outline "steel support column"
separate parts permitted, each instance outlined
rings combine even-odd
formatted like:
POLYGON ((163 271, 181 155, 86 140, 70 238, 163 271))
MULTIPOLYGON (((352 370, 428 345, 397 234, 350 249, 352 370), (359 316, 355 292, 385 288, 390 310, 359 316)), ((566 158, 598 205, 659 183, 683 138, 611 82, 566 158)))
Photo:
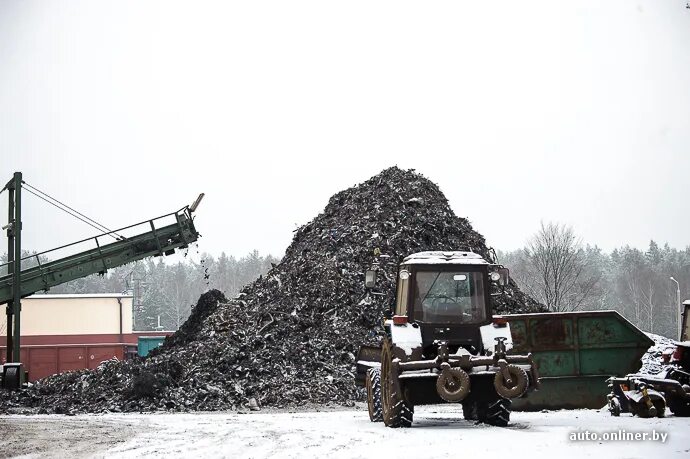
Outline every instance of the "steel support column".
POLYGON ((21 214, 21 196, 22 172, 15 172, 13 177, 5 187, 9 193, 8 218, 8 226, 7 230, 8 242, 8 274, 12 272, 12 288, 13 298, 7 305, 7 353, 6 358, 7 362, 20 362, 20 338, 21 322, 20 318, 21 304, 21 231, 22 227, 21 214))

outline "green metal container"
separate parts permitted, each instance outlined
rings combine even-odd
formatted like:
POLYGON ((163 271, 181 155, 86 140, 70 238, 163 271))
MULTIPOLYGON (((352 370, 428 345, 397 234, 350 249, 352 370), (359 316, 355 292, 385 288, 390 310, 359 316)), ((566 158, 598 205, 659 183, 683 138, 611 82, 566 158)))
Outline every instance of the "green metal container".
POLYGON ((587 312, 524 314, 504 316, 510 323, 514 344, 512 352, 523 354, 531 351, 538 366, 542 385, 540 390, 530 393, 524 398, 513 400, 513 410, 529 411, 547 409, 600 408, 606 404, 607 385, 606 379, 614 375, 621 376, 638 371, 642 363, 640 359, 653 343, 651 339, 616 311, 593 311, 587 312))
POLYGON ((140 336, 138 339, 138 348, 137 352, 140 357, 146 357, 150 351, 162 345, 166 337, 167 336, 140 336))

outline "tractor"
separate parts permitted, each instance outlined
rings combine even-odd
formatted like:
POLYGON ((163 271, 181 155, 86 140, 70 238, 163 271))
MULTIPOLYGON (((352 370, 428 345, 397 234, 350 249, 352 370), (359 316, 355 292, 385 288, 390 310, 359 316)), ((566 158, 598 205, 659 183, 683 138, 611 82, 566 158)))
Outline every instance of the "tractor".
MULTIPOLYGON (((539 373, 531 355, 511 355, 512 342, 509 324, 503 319, 492 315, 492 296, 503 294, 501 290, 509 283, 509 271, 502 266, 490 263, 477 254, 470 252, 434 252, 411 253, 397 266, 396 295, 393 308, 383 321, 384 337, 380 346, 361 346, 357 358, 356 384, 366 388, 369 417, 372 422, 382 422, 389 427, 411 427, 415 405, 461 402, 465 419, 504 427, 509 423, 511 399, 524 396, 530 391, 539 388, 539 373)), ((377 278, 383 270, 380 252, 377 260, 365 274, 365 286, 370 294, 383 294, 376 290, 377 278)))

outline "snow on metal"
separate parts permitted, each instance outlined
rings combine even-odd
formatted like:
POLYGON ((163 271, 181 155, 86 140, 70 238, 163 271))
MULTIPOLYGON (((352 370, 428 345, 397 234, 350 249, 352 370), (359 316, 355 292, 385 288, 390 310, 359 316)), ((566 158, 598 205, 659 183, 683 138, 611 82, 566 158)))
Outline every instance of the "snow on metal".
POLYGON ((446 252, 444 251, 428 251, 411 254, 403 260, 403 264, 470 264, 474 265, 481 264, 483 265, 490 264, 479 255, 473 252, 453 251, 446 252))
POLYGON ((494 324, 490 324, 480 327, 480 331, 482 343, 485 350, 493 352, 496 342, 496 337, 503 337, 507 338, 505 342, 507 351, 513 348, 513 342, 509 323, 506 323, 505 326, 496 327, 494 324))
POLYGON ((408 356, 411 355, 413 350, 422 347, 422 341, 421 328, 408 323, 403 325, 393 325, 391 320, 390 328, 391 330, 391 337, 394 344, 405 352, 408 356))

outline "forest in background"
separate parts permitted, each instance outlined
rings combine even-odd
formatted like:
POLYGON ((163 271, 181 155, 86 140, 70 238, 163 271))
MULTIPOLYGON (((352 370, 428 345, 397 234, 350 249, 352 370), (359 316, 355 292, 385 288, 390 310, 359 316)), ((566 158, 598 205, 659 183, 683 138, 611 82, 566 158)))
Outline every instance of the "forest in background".
MULTIPOLYGON (((125 292, 134 295, 134 322, 135 330, 176 330, 186 320, 201 294, 209 289, 218 289, 224 292, 229 299, 236 296, 244 285, 248 284, 270 269, 272 264, 280 261, 270 255, 264 256, 255 250, 245 256, 238 258, 221 253, 217 258, 205 253, 201 254, 199 262, 189 259, 176 263, 167 263, 161 258, 151 258, 111 269, 104 275, 93 275, 65 283, 50 289, 50 294, 121 293, 125 292)), ((5 253, 0 258, 0 264, 7 262, 5 253)), ((31 263, 23 264, 22 269, 31 268, 31 263)))
MULTIPOLYGON (((677 337, 677 287, 671 276, 679 282, 682 300, 690 298, 690 247, 681 250, 651 241, 646 251, 625 245, 608 253, 593 245, 583 245, 570 227, 550 223, 545 225, 530 239, 524 248, 507 252, 497 251, 497 260, 511 269, 511 275, 525 292, 555 311, 616 310, 642 330, 673 338, 677 337)), ((134 295, 134 317, 136 330, 175 330, 186 320, 198 298, 203 292, 213 288, 223 291, 229 299, 236 296, 244 286, 267 272, 280 259, 254 251, 240 259, 223 253, 217 258, 209 254, 202 254, 199 262, 189 259, 176 263, 167 263, 158 257, 111 269, 105 276, 93 275, 51 288, 50 293, 115 293, 126 292, 134 295)), ((0 258, 0 264, 6 261, 4 253, 0 258)))
POLYGON ((596 246, 583 244, 571 227, 552 223, 542 224, 541 229, 529 240, 524 248, 509 252, 497 252, 498 261, 507 266, 521 289, 554 311, 616 310, 640 329, 674 339, 678 337, 678 303, 677 292, 680 288, 680 302, 690 298, 690 246, 681 251, 666 244, 662 246, 652 240, 645 251, 627 245, 606 253, 596 246))

